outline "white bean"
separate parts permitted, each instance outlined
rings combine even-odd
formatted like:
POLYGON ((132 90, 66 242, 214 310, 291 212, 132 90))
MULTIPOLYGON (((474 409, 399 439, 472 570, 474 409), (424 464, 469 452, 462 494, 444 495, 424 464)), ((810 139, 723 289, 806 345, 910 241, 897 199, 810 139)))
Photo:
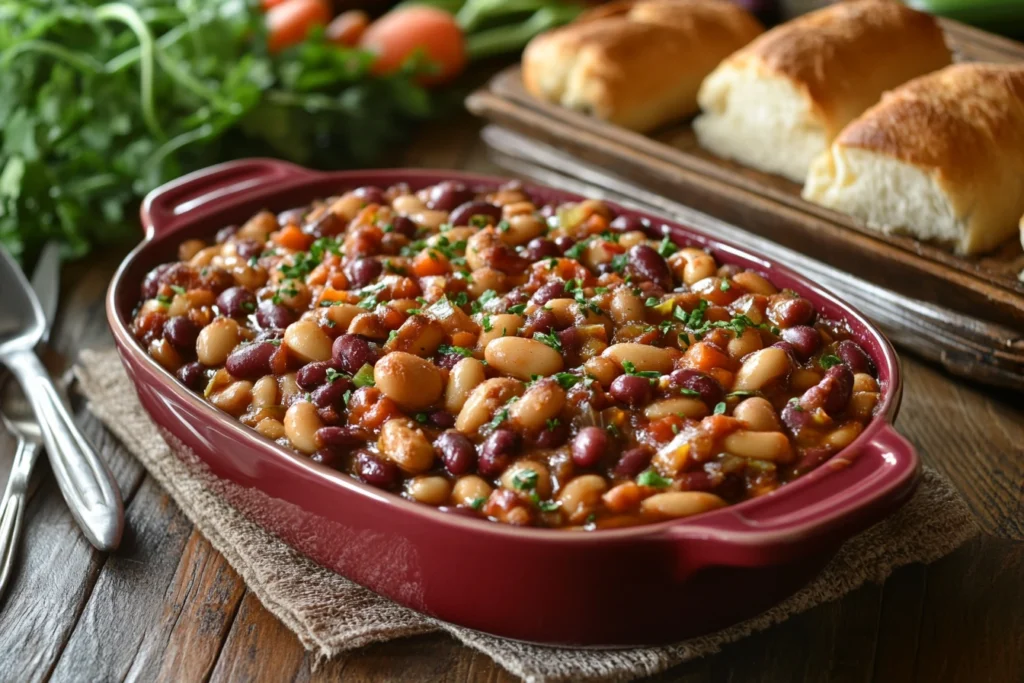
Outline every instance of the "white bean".
POLYGON ((791 370, 792 362, 788 354, 783 349, 776 347, 768 347, 752 354, 746 358, 736 376, 733 388, 734 391, 754 391, 759 390, 771 383, 784 377, 791 370))

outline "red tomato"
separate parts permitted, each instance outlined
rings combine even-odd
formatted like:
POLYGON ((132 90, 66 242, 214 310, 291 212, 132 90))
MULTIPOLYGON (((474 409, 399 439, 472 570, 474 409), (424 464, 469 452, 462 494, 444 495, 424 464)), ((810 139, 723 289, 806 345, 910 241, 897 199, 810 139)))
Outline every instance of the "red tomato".
POLYGON ((326 30, 326 36, 333 43, 346 46, 353 46, 357 44, 370 23, 369 16, 361 10, 350 10, 340 14, 331 21, 326 30))
POLYGON ((313 26, 325 25, 331 20, 331 10, 327 0, 286 0, 268 10, 265 17, 268 30, 268 47, 271 52, 277 52, 303 41, 313 26))
POLYGON ((437 8, 414 5, 389 12, 371 24, 363 34, 359 45, 379 55, 374 67, 375 73, 384 74, 394 72, 417 50, 423 50, 427 59, 434 64, 437 71, 422 77, 421 82, 425 84, 435 84, 450 80, 465 67, 466 57, 463 33, 451 14, 437 8))
POLYGON ((278 5, 287 0, 261 0, 260 5, 261 5, 261 9, 265 12, 273 7, 278 5))

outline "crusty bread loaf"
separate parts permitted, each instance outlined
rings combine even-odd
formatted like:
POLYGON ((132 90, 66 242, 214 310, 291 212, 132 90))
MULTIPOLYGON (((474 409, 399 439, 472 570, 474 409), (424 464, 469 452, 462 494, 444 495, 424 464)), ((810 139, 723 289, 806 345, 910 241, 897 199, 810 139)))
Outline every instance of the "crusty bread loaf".
POLYGON ((612 3, 584 15, 577 22, 533 38, 523 55, 523 76, 526 89, 537 97, 593 115, 629 129, 646 132, 672 120, 683 118, 697 112, 696 94, 704 77, 727 55, 746 44, 764 29, 750 14, 726 0, 649 0, 612 3))
POLYGON ((761 170, 782 175, 802 184, 811 162, 848 123, 877 101, 883 92, 910 79, 948 65, 952 61, 940 28, 932 17, 888 0, 859 0, 830 6, 776 27, 726 59, 703 83, 698 98, 703 113, 693 123, 700 144, 711 152, 761 170))
POLYGON ((844 129, 830 147, 813 164, 803 192, 804 198, 857 217, 877 229, 904 231, 922 240, 933 240, 952 245, 959 253, 978 253, 991 249, 1015 234, 1024 208, 1024 65, 959 64, 912 81, 885 95, 882 101, 844 129))

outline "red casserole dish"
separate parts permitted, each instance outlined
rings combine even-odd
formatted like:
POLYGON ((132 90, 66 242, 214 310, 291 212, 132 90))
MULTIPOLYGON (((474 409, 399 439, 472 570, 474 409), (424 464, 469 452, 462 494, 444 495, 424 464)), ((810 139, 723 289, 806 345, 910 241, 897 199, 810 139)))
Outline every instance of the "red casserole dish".
MULTIPOLYGON (((281 162, 259 159, 227 163, 191 174, 150 193, 141 210, 147 238, 125 259, 110 285, 106 310, 117 347, 142 403, 180 458, 194 469, 216 478, 218 490, 244 513, 310 558, 382 595, 430 616, 499 636, 547 644, 586 646, 634 646, 669 642, 706 633, 755 615, 796 591, 817 574, 846 539, 888 515, 911 495, 921 469, 914 448, 891 427, 902 395, 897 356, 885 338, 855 310, 793 272, 686 227, 617 207, 618 212, 647 218, 678 243, 706 247, 721 261, 759 270, 780 287, 793 288, 830 319, 845 322, 876 365, 882 394, 876 415, 856 440, 819 468, 765 496, 694 517, 622 529, 589 532, 510 527, 444 513, 378 490, 271 442, 190 392, 148 355, 131 335, 130 326, 142 279, 151 268, 173 258, 181 240, 208 235, 261 209, 284 210, 350 187, 406 182, 415 190, 450 178, 480 187, 499 186, 504 180, 443 171, 389 170, 319 173, 281 162)), ((541 187, 527 188, 539 200, 576 201, 580 196, 541 187)))

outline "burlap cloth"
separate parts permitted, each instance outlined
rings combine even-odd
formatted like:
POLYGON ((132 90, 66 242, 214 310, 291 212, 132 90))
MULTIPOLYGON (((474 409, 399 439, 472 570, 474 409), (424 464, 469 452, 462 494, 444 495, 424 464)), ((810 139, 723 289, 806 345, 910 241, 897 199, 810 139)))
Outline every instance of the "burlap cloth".
POLYGON ((948 481, 927 467, 915 496, 894 515, 847 542, 815 581, 787 600, 752 619, 716 633, 669 646, 620 650, 581 650, 546 648, 492 637, 437 621, 398 605, 312 562, 243 516, 194 475, 172 453, 141 406, 114 350, 83 352, 76 373, 90 409, 159 482, 216 549, 223 554, 264 606, 292 630, 307 649, 324 658, 371 643, 444 630, 465 644, 484 653, 512 673, 531 681, 580 680, 584 679, 624 681, 659 672, 677 664, 718 651, 723 646, 824 602, 834 600, 868 581, 882 582, 895 568, 914 562, 931 562, 950 552, 978 530, 965 504, 948 481))

